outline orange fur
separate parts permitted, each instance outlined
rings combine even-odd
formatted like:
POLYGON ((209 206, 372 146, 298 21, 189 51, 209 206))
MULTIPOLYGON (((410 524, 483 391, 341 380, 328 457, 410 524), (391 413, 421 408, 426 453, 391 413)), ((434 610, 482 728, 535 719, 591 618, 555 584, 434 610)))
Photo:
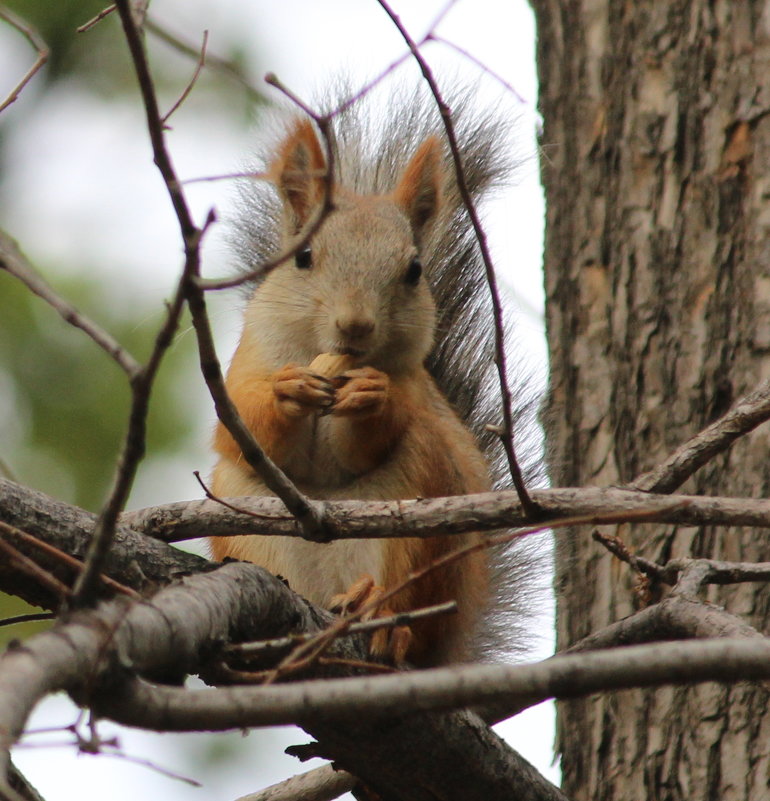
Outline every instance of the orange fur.
MULTIPOLYGON (((427 236, 440 208, 443 176, 439 141, 430 136, 417 150, 391 195, 360 197, 334 189, 339 205, 312 239, 312 267, 301 268, 287 260, 259 285, 247 309, 244 331, 227 376, 227 389, 250 431, 272 459, 310 496, 322 498, 385 499, 435 497, 489 490, 488 468, 475 442, 422 365, 433 339, 434 309, 424 278, 408 278, 416 255, 415 243, 427 236), (339 377, 315 377, 307 365, 323 352, 349 353, 356 365, 339 377)), ((477 542, 477 534, 459 537, 385 539, 320 545, 276 537, 213 539, 213 556, 251 559, 284 576, 293 587, 317 603, 329 605, 362 572, 387 589, 401 583, 412 572, 462 544, 477 542)), ((479 553, 430 574, 390 599, 387 606, 398 612, 456 599, 460 613, 416 625, 406 657, 418 665, 432 665, 468 659, 472 629, 487 600, 486 555, 479 553)), ((296 125, 281 145, 271 170, 285 205, 285 246, 307 225, 319 201, 318 171, 324 167, 321 149, 309 124, 296 125)), ((217 495, 267 494, 260 480, 243 461, 237 446, 220 424, 213 442, 219 457, 212 487, 217 495)))

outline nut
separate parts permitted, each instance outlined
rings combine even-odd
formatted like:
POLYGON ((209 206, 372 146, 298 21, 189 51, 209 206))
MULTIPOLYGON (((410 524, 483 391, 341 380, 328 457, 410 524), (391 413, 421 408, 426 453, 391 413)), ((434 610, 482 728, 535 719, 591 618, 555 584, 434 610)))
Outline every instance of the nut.
POLYGON ((309 369, 314 372, 327 378, 331 378, 339 375, 350 369, 354 366, 355 361, 354 357, 347 354, 327 353, 321 353, 309 364, 309 369))

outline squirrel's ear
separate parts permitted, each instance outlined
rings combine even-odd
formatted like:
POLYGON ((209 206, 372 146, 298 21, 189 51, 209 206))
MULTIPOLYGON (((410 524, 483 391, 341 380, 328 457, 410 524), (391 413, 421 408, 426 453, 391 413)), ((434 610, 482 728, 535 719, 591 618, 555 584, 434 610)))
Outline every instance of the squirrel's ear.
POLYGON ((277 156, 270 167, 270 174, 283 198, 290 208, 293 218, 296 231, 300 230, 306 223, 315 207, 321 201, 324 191, 324 174, 326 170, 325 158, 316 134, 310 120, 302 120, 297 122, 292 130, 279 147, 277 156))
POLYGON ((404 209, 411 223, 418 241, 426 224, 434 218, 440 208, 444 173, 442 165, 442 146, 437 136, 430 136, 419 147, 407 166, 394 193, 396 202, 404 209))

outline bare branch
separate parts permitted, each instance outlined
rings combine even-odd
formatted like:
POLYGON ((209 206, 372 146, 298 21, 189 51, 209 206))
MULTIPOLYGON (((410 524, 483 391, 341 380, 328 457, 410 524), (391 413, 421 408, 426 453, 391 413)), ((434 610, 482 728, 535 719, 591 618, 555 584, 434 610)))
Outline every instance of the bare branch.
MULTIPOLYGON (((63 562, 56 552, 40 550, 39 543, 43 542, 81 561, 86 551, 97 516, 5 479, 0 479, 0 518, 5 524, 21 530, 35 539, 13 538, 13 546, 67 586, 72 584, 77 574, 71 566, 63 562)), ((119 526, 104 569, 113 579, 144 593, 180 576, 204 569, 208 563, 201 557, 173 548, 132 531, 124 526, 119 526)), ((59 604, 59 594, 28 580, 5 559, 0 559, 0 590, 17 595, 32 604, 54 610, 59 604)))
POLYGON ((33 65, 25 74, 19 82, 11 91, 6 99, 0 103, 0 113, 17 100, 23 89, 48 60, 49 50, 37 31, 27 23, 4 6, 0 6, 0 18, 20 32, 37 52, 37 57, 33 65))
POLYGON ((5 233, 0 230, 0 267, 19 280, 29 289, 49 304, 69 324, 82 330, 117 363, 130 379, 135 378, 140 370, 140 365, 112 336, 82 314, 71 304, 53 291, 38 274, 19 249, 17 243, 5 233))
POLYGON ((203 39, 196 67, 190 80, 181 95, 171 108, 161 119, 161 123, 165 127, 169 119, 173 114, 182 104, 190 94, 206 62, 206 54, 209 34, 207 30, 203 32, 203 39))
POLYGON ((53 614, 45 612, 47 613, 33 613, 17 615, 12 617, 4 618, 0 619, 0 627, 2 627, 25 623, 51 620, 55 618, 53 614))
POLYGON ((299 682, 283 685, 190 690, 156 686, 137 680, 123 685, 116 693, 100 700, 99 710, 124 723, 160 731, 221 730, 244 727, 297 723, 307 727, 312 721, 403 714, 402 710, 427 711, 522 700, 529 706, 550 698, 573 698, 601 691, 713 681, 729 682, 770 679, 770 642, 765 637, 656 643, 575 654, 558 655, 536 665, 475 665, 440 668, 382 676, 329 679, 322 682, 299 682))
MULTIPOLYGON (((501 529, 526 525, 528 521, 514 491, 505 491, 454 497, 390 501, 324 501, 324 513, 333 538, 400 537, 407 531, 411 538, 501 529)), ((589 519, 596 525, 636 520, 643 514, 645 522, 660 522, 693 525, 737 525, 770 528, 770 500, 716 497, 656 495, 613 488, 558 488, 532 491, 532 495, 542 512, 545 525, 556 525, 558 521, 577 516, 589 519)), ((205 536, 232 536, 251 534, 291 536, 302 536, 298 525, 275 498, 250 496, 232 500, 235 511, 208 500, 187 501, 123 513, 121 522, 148 535, 170 542, 205 536)))
POLYGON ((770 418, 770 381, 766 381, 755 390, 741 399, 721 418, 701 431, 674 451, 665 461, 652 470, 637 477, 629 484, 629 488, 658 493, 669 493, 674 491, 702 466, 732 445, 736 440, 745 435, 770 418))
MULTIPOLYGON (((253 86, 248 80, 241 69, 235 62, 225 59, 214 54, 208 53, 206 59, 205 67, 209 70, 217 71, 236 81, 245 91, 251 101, 262 104, 267 102, 265 95, 253 86)), ((146 30, 171 47, 193 59, 198 59, 200 54, 199 48, 193 46, 152 19, 147 19, 145 26, 146 30)))
POLYGON ((540 511, 531 499, 526 487, 515 455, 511 395, 508 381, 502 311, 502 307, 497 286, 497 280, 488 247, 486 237, 465 179, 464 168, 452 121, 450 110, 444 101, 430 67, 420 53, 419 46, 413 39, 385 0, 378 0, 379 4, 394 23, 419 66, 439 109, 454 163, 458 188, 472 225, 484 263, 486 276, 490 291, 495 329, 495 361, 498 372, 502 400, 503 424, 501 440, 505 450, 512 479, 529 522, 539 519, 540 511))
POLYGON ((357 783, 356 778, 344 770, 336 769, 330 765, 325 765, 266 788, 259 792, 240 797, 237 801, 332 801, 344 793, 353 789, 357 783))
POLYGON ((511 83, 507 81, 498 73, 492 70, 482 61, 465 49, 453 42, 432 32, 426 36, 426 41, 432 41, 438 44, 441 44, 453 50, 476 66, 484 73, 493 78, 521 104, 527 104, 527 102, 511 83))
MULTIPOLYGON (((456 612, 457 608, 456 602, 451 601, 440 604, 412 611, 351 624, 343 634, 348 635, 368 633, 384 628, 391 628, 399 626, 408 626, 417 621, 456 612)), ((242 643, 226 646, 223 651, 225 656, 234 656, 242 658, 273 656, 280 654, 302 643, 309 641, 314 635, 308 634, 299 634, 288 637, 251 643, 242 643)))
POLYGON ((113 4, 108 6, 101 11, 93 18, 76 29, 76 33, 83 33, 88 31, 106 17, 117 9, 116 5, 113 4))

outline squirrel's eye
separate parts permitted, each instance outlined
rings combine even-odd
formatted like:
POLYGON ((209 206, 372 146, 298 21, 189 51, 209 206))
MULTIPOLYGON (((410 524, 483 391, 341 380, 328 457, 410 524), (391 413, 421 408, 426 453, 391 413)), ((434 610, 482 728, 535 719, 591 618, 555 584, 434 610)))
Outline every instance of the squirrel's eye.
POLYGON ((295 256, 295 261, 297 268, 304 269, 309 269, 312 265, 312 255, 311 248, 307 246, 298 251, 295 256))
POLYGON ((415 286, 419 282, 423 269, 422 264, 418 257, 415 257, 410 263, 407 269, 404 280, 408 284, 415 286))

